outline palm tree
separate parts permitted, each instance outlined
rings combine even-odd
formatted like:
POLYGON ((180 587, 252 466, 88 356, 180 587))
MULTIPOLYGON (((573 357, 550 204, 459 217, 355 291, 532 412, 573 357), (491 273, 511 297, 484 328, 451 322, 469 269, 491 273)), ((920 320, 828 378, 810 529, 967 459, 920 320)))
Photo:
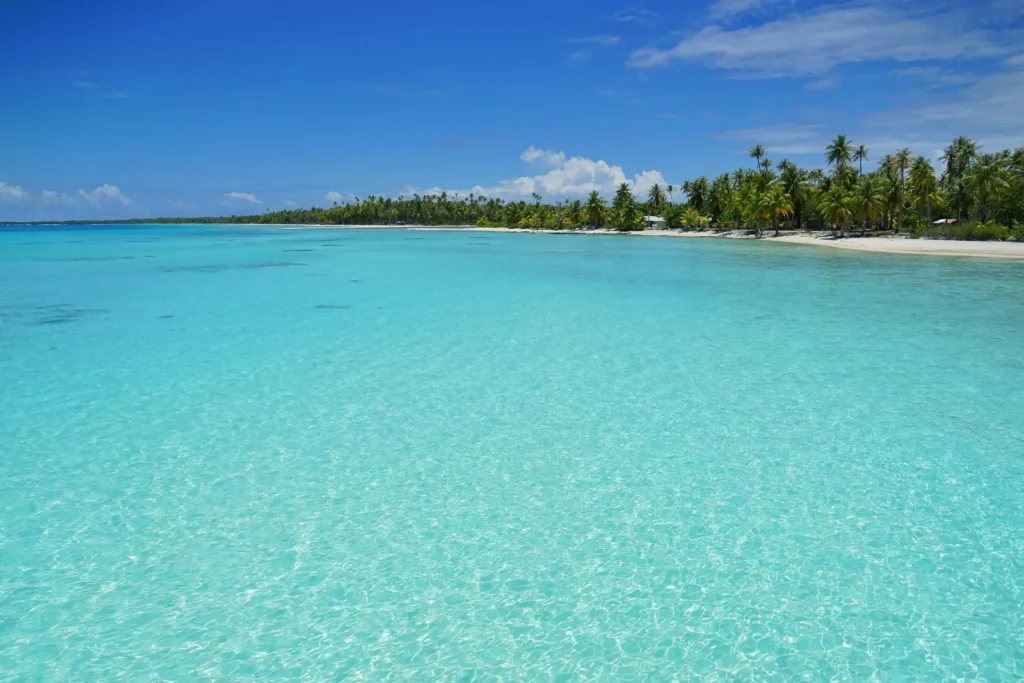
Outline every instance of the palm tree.
POLYGON ((886 229, 892 229, 895 217, 901 202, 901 195, 899 179, 895 173, 887 173, 882 176, 881 189, 885 199, 886 229))
POLYGON ((621 231, 628 231, 636 229, 643 225, 643 213, 639 205, 634 200, 621 205, 614 210, 616 225, 617 229, 621 231))
POLYGON ((670 185, 667 185, 667 189, 669 196, 669 201, 670 203, 674 203, 674 199, 673 194, 675 188, 672 184, 668 184, 670 185))
POLYGON ((585 215, 584 209, 581 200, 575 200, 567 206, 567 217, 571 227, 576 228, 583 222, 585 215))
POLYGON ((760 199, 762 213, 771 219, 774 229, 774 236, 778 236, 779 232, 779 219, 793 214, 793 204, 791 199, 782 184, 777 181, 771 184, 762 195, 760 199))
POLYGON ((731 180, 733 187, 733 189, 738 190, 742 185, 744 179, 746 175, 746 169, 741 167, 734 170, 731 174, 731 180))
POLYGON ((955 139, 945 150, 941 158, 946 164, 945 175, 957 180, 961 178, 978 153, 978 144, 968 138, 962 136, 955 139))
POLYGON ((789 197, 793 207, 793 214, 795 217, 798 231, 800 228, 800 220, 801 210, 804 203, 810 196, 812 190, 807 178, 807 174, 799 169, 794 165, 790 165, 785 168, 780 176, 779 180, 789 197))
POLYGON ((603 199, 597 191, 592 191, 588 197, 585 211, 587 220, 593 228, 597 228, 604 224, 606 215, 606 205, 603 199))
POLYGON ((710 184, 706 176, 702 176, 693 181, 687 181, 684 186, 688 195, 688 204, 697 210, 699 214, 704 215, 709 202, 710 194, 710 184))
POLYGON ((634 202, 634 197, 631 189, 628 183, 623 182, 619 186, 614 197, 612 205, 614 209, 618 210, 625 206, 634 202))
POLYGON ((761 159, 766 155, 766 151, 763 145, 757 144, 749 150, 748 154, 751 158, 755 158, 757 161, 757 167, 759 171, 761 167, 761 159))
POLYGON ((823 194, 818 205, 818 209, 824 219, 838 229, 841 237, 845 235, 845 225, 853 218, 853 213, 850 208, 851 202, 850 198, 841 187, 835 186, 823 194))
POLYGON ((991 204, 1000 198, 1009 187, 1007 175, 1007 157, 1001 154, 980 154, 967 172, 964 179, 971 193, 976 211, 975 215, 980 211, 982 221, 987 221, 991 204))
POLYGON ((730 178, 728 173, 723 173, 714 180, 711 187, 709 201, 709 206, 712 220, 721 225, 722 217, 729 213, 732 207, 733 190, 730 183, 730 178))
POLYGON ((859 163, 858 175, 863 175, 863 161, 868 159, 869 149, 863 144, 859 144, 853 153, 853 160, 859 163))
POLYGON ((744 225, 755 227, 757 237, 761 238, 763 221, 766 217, 765 206, 763 199, 764 191, 754 179, 748 178, 738 192, 737 205, 744 225))
POLYGON ((861 220, 862 234, 866 231, 869 222, 874 222, 878 216, 885 208, 885 196, 876 175, 862 176, 855 189, 852 202, 854 215, 861 220))
POLYGON ((900 176, 900 199, 896 232, 899 233, 902 227, 902 216, 906 193, 906 171, 909 170, 911 162, 911 150, 908 148, 903 148, 894 157, 895 164, 900 176))
POLYGON ((931 224, 931 209, 933 205, 941 205, 941 197, 939 193, 933 168, 923 156, 919 156, 913 162, 910 172, 910 190, 914 203, 918 209, 925 208, 927 220, 931 224))
POLYGON ((661 215, 665 204, 665 196, 663 191, 659 184, 654 184, 650 189, 648 195, 648 202, 652 215, 661 215))
POLYGON ((688 228, 699 224, 700 215, 692 206, 685 206, 679 214, 678 223, 680 228, 688 228))
POLYGON ((852 146, 846 135, 840 134, 826 147, 826 159, 829 166, 835 165, 841 167, 847 166, 852 161, 852 146))

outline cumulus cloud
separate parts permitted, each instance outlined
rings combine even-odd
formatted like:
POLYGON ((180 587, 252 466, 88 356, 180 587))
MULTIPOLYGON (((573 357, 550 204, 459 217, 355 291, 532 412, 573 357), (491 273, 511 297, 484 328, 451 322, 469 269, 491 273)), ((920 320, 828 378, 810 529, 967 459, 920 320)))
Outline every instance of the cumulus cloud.
POLYGON ((225 194, 226 198, 231 201, 242 201, 254 204, 261 204, 262 202, 253 193, 235 192, 230 192, 225 194))
POLYGON ((131 200, 121 192, 119 188, 110 184, 104 184, 90 191, 79 189, 77 193, 78 197, 84 201, 94 206, 98 206, 117 203, 127 206, 132 204, 131 200))
POLYGON ((671 49, 649 47, 634 51, 626 65, 636 68, 663 67, 677 61, 698 62, 722 69, 737 70, 764 76, 798 76, 818 74, 844 63, 889 60, 902 62, 984 57, 1005 53, 997 35, 970 28, 967 17, 953 13, 924 12, 916 13, 894 6, 870 4, 861 6, 832 7, 763 24, 730 30, 717 25, 709 25, 686 36, 671 49), (949 26, 959 26, 958 32, 950 33, 949 26))
POLYGON ((540 161, 551 166, 558 166, 566 163, 566 157, 564 152, 555 152, 538 149, 533 146, 531 146, 519 156, 524 161, 530 163, 540 161))
POLYGON ((74 198, 65 193, 60 193, 50 190, 45 190, 41 193, 43 202, 47 204, 57 204, 74 205, 77 203, 74 198))
MULTIPOLYGON (((594 160, 579 156, 568 157, 564 152, 540 149, 531 146, 519 156, 526 163, 541 162, 551 168, 542 174, 505 180, 490 186, 477 185, 469 189, 447 190, 450 195, 458 193, 461 197, 472 193, 479 196, 513 199, 528 197, 534 193, 544 196, 582 196, 596 190, 603 195, 612 195, 621 183, 626 183, 638 195, 644 194, 656 183, 664 185, 666 181, 661 172, 654 170, 645 170, 628 177, 622 167, 610 164, 603 160, 594 160)), ((424 196, 440 194, 443 190, 438 186, 419 193, 424 196)))
POLYGON ((14 201, 28 199, 28 193, 21 187, 17 185, 11 185, 5 182, 0 182, 0 200, 14 201))
POLYGON ((335 191, 329 191, 324 197, 325 200, 329 202, 334 202, 341 203, 345 201, 345 196, 335 191))

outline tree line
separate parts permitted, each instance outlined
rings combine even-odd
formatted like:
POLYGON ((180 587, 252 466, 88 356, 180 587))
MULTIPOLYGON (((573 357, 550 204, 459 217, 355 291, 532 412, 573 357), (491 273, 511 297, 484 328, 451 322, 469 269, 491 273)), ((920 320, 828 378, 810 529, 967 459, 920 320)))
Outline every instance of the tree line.
POLYGON ((667 228, 699 230, 749 230, 759 236, 767 230, 830 230, 843 235, 855 230, 863 234, 885 232, 962 239, 1024 239, 1024 148, 984 154, 974 140, 959 136, 943 152, 939 173, 924 156, 915 156, 906 148, 880 158, 875 171, 863 171, 871 152, 863 145, 854 145, 846 135, 837 135, 824 151, 825 168, 803 169, 786 158, 774 163, 760 144, 748 151, 753 164, 712 178, 702 176, 678 185, 653 185, 644 197, 635 196, 629 184, 621 184, 609 203, 595 190, 587 198, 546 203, 535 193, 531 200, 507 201, 500 198, 443 193, 394 198, 372 196, 326 207, 272 211, 254 215, 189 218, 164 218, 109 222, 196 223, 478 226, 566 230, 607 228, 623 231, 643 229, 648 215, 662 217, 667 228))

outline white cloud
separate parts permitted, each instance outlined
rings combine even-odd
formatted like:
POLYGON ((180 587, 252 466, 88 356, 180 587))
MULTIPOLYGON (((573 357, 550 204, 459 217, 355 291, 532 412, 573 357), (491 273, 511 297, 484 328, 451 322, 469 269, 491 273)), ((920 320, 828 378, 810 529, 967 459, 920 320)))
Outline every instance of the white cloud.
POLYGON ((240 192, 230 192, 225 194, 226 198, 231 201, 243 201, 254 204, 260 204, 263 202, 253 195, 255 194, 240 192))
POLYGON ((570 43, 579 44, 590 44, 599 46, 610 47, 617 45, 621 42, 621 37, 617 35, 593 35, 589 36, 568 39, 570 43))
POLYGON ((80 81, 73 81, 71 84, 75 87, 82 89, 95 89, 99 87, 98 84, 91 82, 78 80, 80 81))
POLYGON ((739 16, 753 12, 764 6, 774 4, 785 0, 717 0, 709 7, 709 13, 713 19, 722 19, 739 16))
POLYGON ((737 70, 764 76, 799 76, 819 74, 839 64, 883 60, 903 61, 946 60, 963 57, 980 58, 1004 52, 996 37, 980 30, 968 28, 967 16, 948 13, 914 13, 883 5, 866 5, 851 7, 828 7, 807 14, 789 17, 761 25, 729 30, 716 25, 709 25, 687 36, 674 47, 666 50, 650 47, 635 51, 627 62, 628 66, 642 68, 665 66, 675 61, 698 62, 722 69, 737 70), (949 26, 958 26, 958 31, 950 32, 949 26))
POLYGON ((292 200, 284 200, 283 204, 288 207, 293 207, 298 206, 296 202, 292 200))
POLYGON ((533 146, 529 146, 520 156, 521 160, 530 163, 541 161, 546 164, 552 166, 558 166, 563 165, 566 161, 566 155, 562 152, 555 152, 538 149, 533 146))
POLYGON ((128 99, 133 96, 129 93, 118 91, 106 93, 102 96, 108 99, 128 99))
POLYGON ((90 191, 79 189, 77 195, 86 202, 95 206, 99 206, 110 203, 119 203, 126 206, 131 205, 132 201, 126 196, 121 191, 118 187, 110 184, 104 184, 90 191))
POLYGON ((345 196, 335 191, 329 191, 324 197, 325 200, 331 202, 343 203, 345 200, 345 196))
POLYGON ((73 205, 77 204, 75 199, 65 193, 59 193, 55 191, 45 190, 41 192, 43 202, 49 204, 58 204, 73 205))
POLYGON ((17 185, 11 185, 5 182, 0 182, 0 200, 11 201, 24 200, 28 198, 28 193, 21 187, 17 185))
MULTIPOLYGON (((595 190, 604 195, 612 195, 621 183, 627 183, 637 195, 645 194, 654 183, 667 184, 661 172, 654 170, 645 170, 628 177, 621 166, 612 165, 603 160, 594 160, 579 156, 567 157, 564 152, 539 149, 531 146, 520 155, 521 159, 529 163, 541 161, 552 168, 547 173, 504 180, 495 185, 487 186, 477 185, 469 189, 447 190, 448 195, 467 196, 472 193, 479 196, 515 199, 524 198, 536 193, 546 197, 581 196, 595 190)), ((439 186, 418 193, 422 196, 441 194, 442 190, 439 186)), ((405 194, 413 194, 414 190, 408 189, 405 194)))

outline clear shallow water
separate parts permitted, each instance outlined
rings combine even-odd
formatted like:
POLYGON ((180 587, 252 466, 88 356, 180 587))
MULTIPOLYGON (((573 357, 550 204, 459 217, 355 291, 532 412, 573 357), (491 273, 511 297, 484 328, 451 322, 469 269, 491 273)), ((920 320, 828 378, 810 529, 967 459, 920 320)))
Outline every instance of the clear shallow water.
POLYGON ((1024 268, 1014 263, 882 256, 724 241, 362 231, 296 231, 179 226, 0 233, 0 680, 100 680, 256 678, 470 680, 799 680, 1019 680, 1024 669, 1024 268))

